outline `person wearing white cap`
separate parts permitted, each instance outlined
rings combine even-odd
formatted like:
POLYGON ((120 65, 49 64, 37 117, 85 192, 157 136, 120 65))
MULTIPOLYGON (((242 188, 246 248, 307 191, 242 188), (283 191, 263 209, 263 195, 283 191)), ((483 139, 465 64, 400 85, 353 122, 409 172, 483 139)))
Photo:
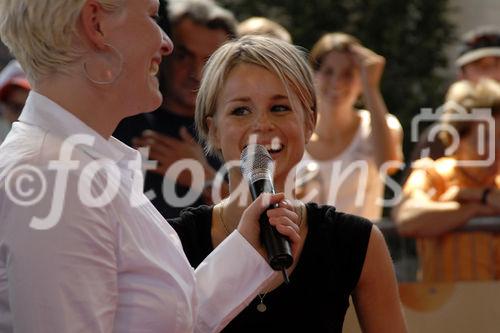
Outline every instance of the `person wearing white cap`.
MULTIPOLYGON (((455 62, 459 71, 458 78, 476 83, 482 79, 491 79, 500 82, 500 27, 492 26, 482 26, 468 32, 463 35, 461 49, 458 57, 455 62)), ((437 159, 444 156, 445 145, 438 139, 431 141, 429 139, 429 132, 433 126, 429 126, 427 130, 421 133, 418 141, 412 151, 410 157, 410 161, 414 161, 423 157, 423 152, 428 152, 428 158, 437 159)))
POLYGON ((493 26, 482 26, 465 34, 462 41, 462 48, 459 56, 455 62, 456 66, 460 68, 460 78, 475 82, 482 78, 489 78, 500 82, 500 28, 493 26))

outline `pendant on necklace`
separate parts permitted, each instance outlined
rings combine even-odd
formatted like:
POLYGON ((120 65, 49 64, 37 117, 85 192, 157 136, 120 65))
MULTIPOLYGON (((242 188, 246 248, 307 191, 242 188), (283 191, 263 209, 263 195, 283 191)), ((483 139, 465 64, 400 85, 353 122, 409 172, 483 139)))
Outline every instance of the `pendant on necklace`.
POLYGON ((267 306, 261 301, 257 306, 258 307, 256 307, 259 312, 261 312, 261 313, 266 311, 267 310, 267 306))
POLYGON ((267 310, 267 306, 264 303, 264 298, 267 294, 267 292, 263 293, 265 294, 258 294, 258 295, 260 302, 256 307, 257 311, 261 312, 262 313, 266 311, 267 310))

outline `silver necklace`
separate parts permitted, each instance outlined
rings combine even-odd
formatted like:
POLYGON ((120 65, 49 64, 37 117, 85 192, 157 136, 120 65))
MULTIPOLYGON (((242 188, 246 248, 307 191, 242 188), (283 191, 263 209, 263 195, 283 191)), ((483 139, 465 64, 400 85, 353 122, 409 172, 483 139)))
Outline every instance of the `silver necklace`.
MULTIPOLYGON (((269 291, 267 291, 262 294, 260 292, 258 295, 260 301, 257 305, 256 307, 257 311, 262 313, 266 311, 267 307, 264 302, 264 299, 268 292, 269 291)), ((223 216, 224 205, 224 201, 223 200, 220 204, 219 211, 219 218, 228 236, 231 233, 225 223, 223 216)), ((298 226, 300 228, 303 218, 303 212, 304 206, 300 206, 299 208, 300 218, 298 226)))

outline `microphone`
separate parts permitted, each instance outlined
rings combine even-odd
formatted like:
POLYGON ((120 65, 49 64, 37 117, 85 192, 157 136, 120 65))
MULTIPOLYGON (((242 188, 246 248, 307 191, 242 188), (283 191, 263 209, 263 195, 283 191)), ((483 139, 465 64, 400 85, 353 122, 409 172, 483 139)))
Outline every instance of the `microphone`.
MULTIPOLYGON (((254 200, 262 193, 275 193, 273 182, 273 175, 274 167, 272 158, 264 146, 257 144, 250 144, 244 148, 241 154, 241 172, 248 183, 253 200, 254 200)), ((278 207, 278 204, 273 204, 259 217, 260 231, 260 238, 267 252, 270 266, 277 271, 282 271, 285 283, 289 283, 289 279, 286 270, 293 262, 289 241, 277 231, 275 227, 270 224, 266 213, 268 209, 278 207)))

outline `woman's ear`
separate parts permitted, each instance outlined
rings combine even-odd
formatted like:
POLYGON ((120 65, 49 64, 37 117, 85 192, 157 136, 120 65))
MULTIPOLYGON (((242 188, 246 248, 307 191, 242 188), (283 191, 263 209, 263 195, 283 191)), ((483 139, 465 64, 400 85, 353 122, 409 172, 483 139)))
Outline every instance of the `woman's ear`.
POLYGON ((94 48, 103 49, 106 47, 106 43, 102 29, 102 21, 105 13, 100 3, 96 0, 87 0, 84 5, 81 11, 80 18, 81 28, 81 32, 94 48))
POLYGON ((220 150, 220 142, 216 124, 215 125, 215 120, 213 116, 207 116, 206 118, 206 122, 208 130, 208 143, 215 149, 220 150))

